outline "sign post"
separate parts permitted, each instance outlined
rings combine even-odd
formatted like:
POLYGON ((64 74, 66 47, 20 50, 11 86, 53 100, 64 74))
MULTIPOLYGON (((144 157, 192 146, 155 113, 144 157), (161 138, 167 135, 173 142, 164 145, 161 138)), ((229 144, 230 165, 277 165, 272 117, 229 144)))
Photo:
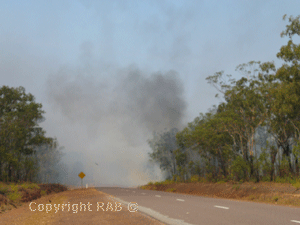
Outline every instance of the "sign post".
POLYGON ((83 179, 85 176, 86 175, 82 172, 81 171, 78 175, 81 179, 81 187, 83 187, 83 179))

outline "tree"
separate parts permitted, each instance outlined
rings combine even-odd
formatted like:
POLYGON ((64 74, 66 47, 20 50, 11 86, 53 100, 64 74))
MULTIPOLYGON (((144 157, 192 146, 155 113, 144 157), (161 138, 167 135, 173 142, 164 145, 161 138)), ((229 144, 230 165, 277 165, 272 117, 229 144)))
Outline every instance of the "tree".
POLYGON ((0 90, 0 179, 9 181, 26 180, 31 177, 29 173, 35 163, 30 156, 34 154, 35 150, 35 147, 44 144, 52 144, 52 138, 45 137, 45 132, 38 126, 38 122, 40 122, 44 119, 42 115, 44 112, 42 109, 42 105, 35 102, 35 97, 31 94, 26 94, 24 87, 10 88, 7 86, 3 86, 0 90))
POLYGON ((172 129, 161 134, 158 134, 154 133, 152 139, 148 140, 148 143, 152 150, 152 153, 149 153, 151 160, 156 162, 160 164, 160 167, 162 171, 166 171, 169 177, 172 177, 173 175, 177 175, 177 167, 176 161, 175 150, 179 148, 176 142, 176 133, 179 131, 175 128, 172 129))

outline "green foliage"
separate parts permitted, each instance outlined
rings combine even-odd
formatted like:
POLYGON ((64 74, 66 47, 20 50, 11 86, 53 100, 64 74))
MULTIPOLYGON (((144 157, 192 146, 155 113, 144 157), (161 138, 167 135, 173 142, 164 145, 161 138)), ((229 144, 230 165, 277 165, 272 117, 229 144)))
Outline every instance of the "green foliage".
POLYGON ((163 185, 162 182, 155 182, 154 184, 155 186, 159 186, 163 185))
POLYGON ((14 202, 17 201, 19 201, 21 198, 21 194, 18 192, 14 192, 16 191, 8 193, 8 196, 7 194, 8 199, 9 199, 14 202))
POLYGON ((41 190, 41 196, 43 196, 47 195, 47 192, 45 190, 41 190))
POLYGON ((174 188, 170 188, 165 191, 169 192, 175 192, 177 190, 174 188))
MULTIPOLYGON (((274 62, 268 62, 252 61, 238 65, 236 70, 244 75, 238 80, 232 79, 231 75, 224 75, 224 70, 206 78, 209 84, 213 85, 223 96, 225 101, 214 107, 206 113, 201 113, 180 132, 176 128, 161 134, 155 134, 152 140, 148 140, 152 151, 150 155, 152 160, 159 164, 161 169, 167 172, 174 182, 182 182, 189 176, 191 182, 207 181, 220 182, 220 180, 253 181, 270 181, 274 179, 275 173, 275 165, 279 165, 279 173, 281 177, 275 177, 275 182, 294 182, 292 165, 298 160, 298 165, 300 160, 300 123, 299 119, 300 97, 300 45, 294 43, 292 39, 293 35, 300 35, 300 16, 296 17, 289 17, 289 23, 281 34, 290 38, 286 45, 281 47, 277 57, 284 60, 284 64, 277 69, 274 62), (256 138, 257 132, 261 128, 265 129, 268 137, 273 137, 273 142, 270 146, 267 138, 256 138), (259 156, 256 148, 258 139, 263 139, 262 150, 259 156), (192 152, 197 153, 199 157, 196 160, 192 152), (289 143, 296 143, 291 149, 289 143), (205 173, 206 178, 199 177, 205 173), (278 149, 282 150, 281 154, 278 149)), ((12 164, 17 164, 12 155, 6 155, 12 164)))
POLYGON ((191 182, 199 182, 200 180, 200 179, 199 175, 193 175, 191 178, 191 182))
POLYGON ((150 182, 146 185, 153 185, 153 182, 150 182))
POLYGON ((25 189, 40 189, 40 188, 36 183, 32 183, 24 182, 26 183, 22 183, 21 186, 22 187, 25 189))
POLYGON ((272 198, 276 203, 278 201, 280 197, 278 196, 273 196, 272 198))
POLYGON ((148 140, 148 143, 151 149, 152 149, 152 153, 148 153, 150 157, 153 162, 159 163, 160 167, 162 171, 167 171, 169 175, 169 176, 173 176, 177 171, 174 171, 174 167, 176 166, 175 151, 178 147, 176 140, 176 135, 178 131, 176 128, 174 128, 170 130, 161 134, 154 133, 152 139, 148 140))
POLYGON ((250 170, 249 166, 245 160, 240 156, 237 156, 233 162, 232 161, 231 169, 232 173, 236 180, 247 179, 247 175, 248 175, 250 170))
POLYGON ((45 131, 40 127, 38 123, 44 120, 43 114, 45 113, 42 109, 42 105, 35 102, 35 97, 31 94, 26 94, 24 87, 12 88, 3 85, 0 89, 0 180, 4 181, 33 180, 38 171, 37 162, 35 158, 37 147, 43 145, 55 146, 55 143, 52 138, 45 137, 45 131))
POLYGON ((295 190, 299 190, 300 188, 300 180, 295 180, 297 181, 293 182, 293 184, 292 185, 297 189, 295 190))
POLYGON ((270 177, 268 176, 263 176, 261 180, 263 182, 270 182, 270 177))
POLYGON ((216 183, 221 184, 223 184, 227 182, 223 180, 222 180, 221 180, 216 183))
POLYGON ((6 196, 9 197, 7 198, 14 202, 15 201, 19 201, 21 198, 21 194, 19 192, 19 186, 15 184, 10 184, 9 187, 10 189, 6 196))
POLYGON ((18 185, 14 184, 10 184, 9 186, 12 192, 18 192, 19 188, 18 185))

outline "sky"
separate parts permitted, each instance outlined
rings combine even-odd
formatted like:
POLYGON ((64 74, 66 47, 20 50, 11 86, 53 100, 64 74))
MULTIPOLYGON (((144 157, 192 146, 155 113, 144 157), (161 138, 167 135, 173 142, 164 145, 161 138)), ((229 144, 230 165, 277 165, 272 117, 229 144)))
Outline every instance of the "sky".
POLYGON ((235 71, 236 66, 253 60, 265 62, 274 61, 277 67, 283 63, 275 57, 281 46, 287 43, 288 38, 281 38, 280 34, 288 23, 282 20, 283 14, 298 16, 300 5, 300 0, 260 0, 194 1, 190 0, 108 1, 85 0, 21 1, 14 0, 8 1, 0 0, 0 85, 15 87, 22 86, 36 97, 36 102, 42 103, 46 120, 41 125, 50 137, 56 137, 60 145, 64 147, 64 155, 63 159, 68 175, 63 182, 75 184, 81 183, 77 175, 82 170, 86 175, 84 182, 97 186, 106 185, 133 186, 143 184, 151 180, 160 180, 164 178, 157 165, 150 164, 148 154, 151 150, 146 140, 151 139, 154 131, 160 132, 173 127, 181 129, 199 115, 222 100, 215 98, 216 90, 204 79, 222 70, 239 80, 243 75, 235 71))

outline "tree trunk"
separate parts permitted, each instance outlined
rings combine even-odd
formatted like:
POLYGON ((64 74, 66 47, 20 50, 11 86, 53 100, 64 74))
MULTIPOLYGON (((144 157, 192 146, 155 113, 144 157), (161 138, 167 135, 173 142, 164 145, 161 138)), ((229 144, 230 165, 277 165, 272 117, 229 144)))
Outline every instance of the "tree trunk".
POLYGON ((12 171, 11 164, 9 164, 8 167, 8 181, 11 182, 12 182, 12 171))
POLYGON ((295 171, 296 169, 295 174, 297 178, 299 175, 299 168, 298 159, 295 155, 296 160, 295 158, 295 171))

